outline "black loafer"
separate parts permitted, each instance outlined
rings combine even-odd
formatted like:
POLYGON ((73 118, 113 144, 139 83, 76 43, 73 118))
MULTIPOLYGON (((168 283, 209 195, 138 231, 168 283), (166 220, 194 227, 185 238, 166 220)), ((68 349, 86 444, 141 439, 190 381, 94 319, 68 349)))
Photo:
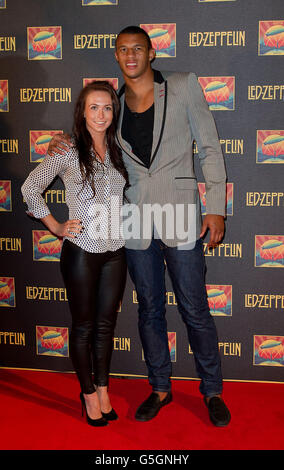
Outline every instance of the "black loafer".
POLYGON ((168 392, 165 398, 161 401, 159 396, 158 393, 153 392, 139 407, 135 415, 135 419, 139 421, 148 421, 155 417, 158 413, 162 407, 168 404, 172 401, 172 393, 168 392))
POLYGON ((209 399, 208 404, 206 398, 204 398, 204 401, 208 409, 210 419, 215 426, 222 427, 228 425, 230 421, 231 417, 230 413, 227 407, 222 399, 216 396, 214 396, 209 399))

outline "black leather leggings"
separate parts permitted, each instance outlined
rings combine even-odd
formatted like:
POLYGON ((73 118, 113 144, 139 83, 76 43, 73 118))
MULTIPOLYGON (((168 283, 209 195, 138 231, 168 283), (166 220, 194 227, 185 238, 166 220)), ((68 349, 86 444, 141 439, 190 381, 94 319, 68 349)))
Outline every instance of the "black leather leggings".
POLYGON ((67 292, 69 305, 72 317, 72 328, 70 336, 70 351, 72 362, 80 383, 82 392, 88 394, 94 392, 95 388, 94 384, 100 386, 108 386, 108 381, 111 357, 113 348, 113 335, 117 317, 117 312, 124 290, 126 279, 126 265, 124 247, 114 252, 98 253, 89 253, 66 239, 63 244, 60 263, 61 270, 67 292), (94 372, 94 380, 91 376, 94 372))

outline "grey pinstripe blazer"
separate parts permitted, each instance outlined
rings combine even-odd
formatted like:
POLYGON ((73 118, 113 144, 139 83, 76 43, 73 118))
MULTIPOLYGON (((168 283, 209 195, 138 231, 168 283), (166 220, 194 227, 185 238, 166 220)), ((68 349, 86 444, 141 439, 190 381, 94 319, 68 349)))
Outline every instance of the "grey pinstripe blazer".
MULTIPOLYGON (((147 220, 142 218, 144 205, 155 204, 171 204, 175 207, 179 204, 189 205, 196 204, 195 219, 184 221, 195 226, 195 240, 199 238, 201 227, 201 215, 199 195, 193 162, 193 140, 197 143, 199 159, 206 186, 206 209, 208 214, 214 214, 225 215, 226 183, 226 175, 223 156, 213 117, 209 109, 195 73, 154 72, 154 119, 153 140, 150 169, 146 167, 137 155, 133 153, 129 143, 123 139, 121 131, 124 108, 124 86, 121 90, 121 111, 117 134, 117 139, 123 151, 123 159, 129 175, 130 187, 126 193, 129 202, 138 206, 141 216, 141 232, 139 238, 126 240, 126 247, 134 249, 146 249, 150 244, 153 231, 153 218, 147 220), (150 236, 144 234, 142 229, 146 224, 150 225, 150 236)), ((160 237, 167 246, 177 246, 181 240, 176 236, 170 238, 164 229, 160 237)))

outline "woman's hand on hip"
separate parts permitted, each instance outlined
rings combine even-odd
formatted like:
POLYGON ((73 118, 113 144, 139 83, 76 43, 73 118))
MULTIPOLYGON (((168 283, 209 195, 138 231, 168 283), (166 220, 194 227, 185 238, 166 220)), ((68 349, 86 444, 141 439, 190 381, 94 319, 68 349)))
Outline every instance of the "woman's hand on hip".
POLYGON ((51 213, 45 217, 41 219, 41 220, 52 233, 58 237, 63 237, 76 238, 77 234, 81 233, 84 228, 82 225, 82 221, 78 219, 70 219, 65 222, 61 223, 56 220, 51 213))
POLYGON ((59 237, 61 237, 76 238, 79 233, 81 233, 84 228, 81 221, 77 219, 70 219, 63 223, 58 223, 57 228, 56 226, 56 231, 55 235, 59 237))

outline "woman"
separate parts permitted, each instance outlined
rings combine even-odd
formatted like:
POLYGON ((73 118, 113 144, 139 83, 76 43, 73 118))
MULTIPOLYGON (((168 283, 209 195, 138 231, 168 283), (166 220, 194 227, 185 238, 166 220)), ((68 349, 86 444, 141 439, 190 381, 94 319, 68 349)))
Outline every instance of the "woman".
POLYGON ((88 425, 97 426, 105 426, 109 420, 117 419, 117 414, 112 408, 108 394, 108 382, 110 363, 113 346, 112 342, 119 303, 123 294, 126 278, 126 265, 124 251, 124 242, 118 226, 114 227, 111 222, 119 223, 119 215, 123 200, 124 185, 128 185, 127 173, 123 164, 120 151, 115 142, 115 132, 120 107, 118 98, 111 85, 104 80, 91 83, 82 89, 75 107, 73 131, 73 146, 63 155, 47 156, 29 175, 22 187, 22 192, 30 213, 35 217, 40 219, 53 234, 64 239, 61 255, 60 265, 67 292, 72 319, 72 328, 70 336, 70 351, 73 363, 81 388, 82 413, 85 408, 88 425), (61 178, 66 188, 66 202, 69 209, 69 220, 60 224, 51 214, 42 196, 43 192, 58 174, 61 178), (95 381, 91 380, 94 371, 95 381))

